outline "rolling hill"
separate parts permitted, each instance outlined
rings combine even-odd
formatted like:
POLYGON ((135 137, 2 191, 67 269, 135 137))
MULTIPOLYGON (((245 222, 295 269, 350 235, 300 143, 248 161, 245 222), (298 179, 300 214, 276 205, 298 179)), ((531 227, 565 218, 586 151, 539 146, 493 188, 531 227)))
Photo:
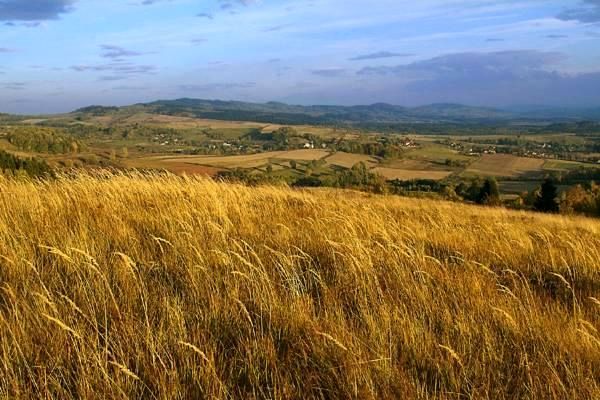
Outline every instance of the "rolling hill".
POLYGON ((367 126, 392 124, 487 124, 536 123, 569 122, 583 119, 600 120, 600 111, 595 109, 583 110, 562 109, 559 113, 556 109, 516 110, 509 111, 491 108, 466 106, 458 104, 435 104, 410 108, 382 103, 354 106, 332 106, 320 105, 310 106, 290 105, 276 102, 258 103, 183 98, 174 100, 161 100, 153 102, 122 107, 112 107, 92 106, 75 110, 76 114, 90 114, 98 115, 117 112, 138 111, 171 115, 183 115, 210 119, 247 121, 284 124, 303 124, 324 125, 347 124, 359 126, 367 126))

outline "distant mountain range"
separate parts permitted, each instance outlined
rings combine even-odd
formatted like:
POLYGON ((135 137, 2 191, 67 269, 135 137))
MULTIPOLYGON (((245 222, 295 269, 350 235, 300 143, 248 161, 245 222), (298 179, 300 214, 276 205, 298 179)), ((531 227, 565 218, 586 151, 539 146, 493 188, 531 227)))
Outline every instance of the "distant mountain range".
POLYGON ((348 124, 352 125, 437 123, 458 124, 546 124, 587 120, 592 121, 600 121, 600 108, 578 109, 523 106, 506 109, 467 106, 458 104, 434 104, 411 108, 382 103, 360 106, 331 106, 321 105, 309 106, 291 105, 277 102, 259 103, 182 98, 175 100, 161 100, 153 102, 122 107, 114 107, 92 106, 79 109, 74 113, 104 114, 123 111, 145 112, 224 120, 234 120, 286 124, 348 124))

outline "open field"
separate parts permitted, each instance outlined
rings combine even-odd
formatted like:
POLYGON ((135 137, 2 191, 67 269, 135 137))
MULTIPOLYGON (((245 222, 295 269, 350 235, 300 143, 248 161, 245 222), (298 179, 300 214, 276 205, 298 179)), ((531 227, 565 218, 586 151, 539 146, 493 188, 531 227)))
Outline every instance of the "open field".
POLYGON ((411 170, 421 171, 430 169, 432 166, 432 164, 428 162, 423 160, 407 159, 396 159, 392 160, 384 160, 382 164, 384 166, 390 168, 402 169, 411 170))
POLYGON ((500 181, 499 183, 501 191, 505 193, 513 195, 520 194, 524 192, 530 192, 538 188, 539 188, 540 184, 535 181, 500 181))
POLYGON ((164 159, 161 157, 156 157, 154 158, 149 157, 145 158, 134 158, 128 159, 122 162, 129 168, 142 169, 163 169, 178 174, 191 174, 213 176, 225 169, 221 168, 209 166, 188 162, 184 159, 164 159))
POLYGON ((546 160, 543 165, 544 170, 563 171, 574 170, 583 167, 589 167, 591 165, 578 162, 563 160, 546 160))
POLYGON ((162 126, 176 129, 193 128, 233 129, 246 128, 262 128, 265 124, 241 121, 237 122, 213 120, 206 119, 166 115, 145 113, 137 113, 119 122, 132 124, 136 123, 162 126))
POLYGON ((445 178, 449 176, 452 172, 451 171, 429 170, 415 170, 401 169, 381 167, 376 167, 372 171, 390 180, 398 179, 401 180, 414 180, 421 179, 440 180, 445 178))
MULTIPOLYGON (((269 159, 283 154, 285 152, 269 152, 265 153, 261 153, 249 155, 225 156, 222 157, 218 156, 196 156, 184 157, 187 163, 213 166, 227 168, 255 168, 268 163, 269 159)), ((178 162, 181 157, 176 157, 172 158, 163 159, 165 163, 178 162)))
POLYGON ((406 153, 408 158, 437 162, 443 162, 448 159, 459 161, 472 161, 474 158, 463 155, 456 151, 448 148, 448 147, 436 144, 426 143, 420 148, 410 150, 406 153))
POLYGON ((183 161, 190 164, 196 164, 227 168, 251 168, 258 167, 267 163, 271 159, 296 160, 301 160, 305 161, 318 160, 327 156, 329 153, 322 150, 293 150, 291 151, 276 151, 245 155, 225 156, 164 156, 149 158, 164 163, 178 163, 183 161))
POLYGON ((284 188, 254 188, 216 183, 207 179, 133 175, 117 176, 99 172, 97 176, 77 175, 45 183, 0 179, 0 397, 13 398, 356 398, 592 399, 600 397, 600 264, 600 222, 591 219, 541 215, 418 199, 383 197, 333 190, 295 191, 284 188))
POLYGON ((368 165, 372 165, 378 162, 375 158, 367 155, 346 153, 344 152, 336 152, 326 159, 329 164, 346 168, 352 168, 356 164, 363 162, 368 165))
POLYGON ((293 150, 284 152, 276 158, 290 160, 309 161, 322 159, 330 155, 330 152, 325 150, 311 149, 304 150, 293 150))
POLYGON ((467 169, 466 173, 485 176, 491 176, 514 177, 533 172, 540 172, 545 162, 543 159, 519 157, 511 155, 499 154, 492 155, 484 155, 467 169))

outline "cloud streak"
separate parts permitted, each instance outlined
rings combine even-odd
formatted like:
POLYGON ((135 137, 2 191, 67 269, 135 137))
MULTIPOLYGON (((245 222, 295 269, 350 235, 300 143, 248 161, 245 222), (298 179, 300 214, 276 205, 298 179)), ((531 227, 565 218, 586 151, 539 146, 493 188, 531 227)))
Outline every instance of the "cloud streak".
POLYGON ((394 58, 401 57, 409 57, 415 55, 412 53, 400 53, 385 51, 381 51, 379 52, 361 55, 356 56, 349 59, 351 61, 373 60, 374 59, 394 58))
POLYGON ((58 19, 61 14, 67 13, 73 10, 73 6, 76 0, 2 0, 0 3, 0 21, 37 21, 58 19))
POLYGON ((582 4, 579 7, 567 9, 560 13, 557 17, 562 20, 569 21, 576 21, 584 23, 600 23, 600 0, 584 0, 582 4))
POLYGON ((114 45, 105 45, 100 46, 102 50, 102 54, 101 55, 103 58, 118 59, 143 55, 142 53, 135 51, 128 50, 122 47, 114 45))
POLYGON ((157 72, 157 67, 152 65, 142 65, 126 62, 119 61, 111 63, 92 65, 75 65, 70 68, 73 70, 79 72, 100 72, 102 75, 98 77, 98 81, 116 81, 129 79, 144 75, 150 75, 157 72))
POLYGON ((315 75, 328 78, 339 77, 343 75, 347 72, 345 69, 341 68, 328 68, 326 69, 319 69, 313 70, 310 72, 314 75, 315 75))

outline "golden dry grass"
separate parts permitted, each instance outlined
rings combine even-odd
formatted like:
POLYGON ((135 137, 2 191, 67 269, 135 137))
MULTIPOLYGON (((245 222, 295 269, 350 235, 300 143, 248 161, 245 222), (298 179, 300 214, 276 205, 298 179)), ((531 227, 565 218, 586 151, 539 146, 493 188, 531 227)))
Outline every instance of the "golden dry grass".
POLYGON ((101 173, 60 178, 51 182, 0 181, 0 398, 160 398, 220 398, 591 399, 600 397, 600 224, 597 220, 548 216, 414 199, 370 196, 346 191, 320 190, 303 192, 282 188, 253 188, 217 183, 207 179, 101 173))

